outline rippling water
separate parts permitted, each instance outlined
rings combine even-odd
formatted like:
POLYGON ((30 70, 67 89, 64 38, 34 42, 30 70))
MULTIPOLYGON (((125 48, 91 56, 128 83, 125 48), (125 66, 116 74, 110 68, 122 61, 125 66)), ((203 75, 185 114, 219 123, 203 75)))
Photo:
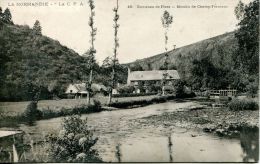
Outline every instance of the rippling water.
MULTIPOLYGON (((254 161, 258 161, 258 131, 256 132, 246 131, 242 134, 240 139, 232 139, 222 138, 209 134, 204 133, 200 131, 189 130, 173 127, 165 127, 162 125, 155 125, 143 124, 138 121, 141 118, 153 115, 159 115, 165 112, 170 112, 178 110, 186 110, 184 109, 198 104, 191 102, 175 102, 170 102, 132 109, 113 111, 107 111, 85 115, 81 117, 87 117, 89 125, 96 130, 95 134, 99 139, 96 146, 103 160, 107 162, 233 162, 254 161)), ((59 131, 61 122, 61 118, 54 118, 54 119, 38 121, 32 126, 21 125, 20 129, 35 134, 29 139, 37 140, 41 140, 44 134, 51 133, 49 132, 55 133, 59 131)))

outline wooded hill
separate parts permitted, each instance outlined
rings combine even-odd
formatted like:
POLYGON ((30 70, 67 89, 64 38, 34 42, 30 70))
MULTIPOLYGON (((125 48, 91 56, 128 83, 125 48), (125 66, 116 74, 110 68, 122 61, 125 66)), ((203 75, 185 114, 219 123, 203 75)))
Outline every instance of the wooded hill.
MULTIPOLYGON (((236 64, 235 57, 238 47, 238 42, 235 36, 235 32, 231 32, 208 39, 192 44, 172 50, 167 52, 169 56, 170 69, 177 69, 182 79, 186 84, 194 89, 204 89, 208 88, 215 89, 225 89, 229 87, 237 89, 241 91, 246 91, 246 87, 251 83, 249 82, 254 82, 254 77, 251 79, 239 69, 237 69, 236 64)), ((143 59, 127 64, 133 70, 153 70, 162 69, 165 59, 165 52, 148 58, 143 59)))
MULTIPOLYGON (((238 45, 236 43, 237 41, 234 35, 234 32, 229 32, 231 33, 228 33, 211 38, 204 40, 188 45, 178 48, 174 50, 168 51, 170 67, 176 68, 177 65, 179 68, 180 59, 183 58, 189 57, 190 58, 202 58, 200 57, 207 55, 216 56, 220 55, 218 53, 219 49, 222 49, 226 51, 230 50, 234 51, 234 47, 233 49, 231 48, 238 45)), ((165 53, 162 53, 157 55, 135 61, 127 64, 131 67, 140 66, 138 65, 142 66, 142 68, 146 70, 151 69, 161 69, 161 67, 164 63, 165 57, 165 53)), ((229 57, 232 53, 229 52, 229 57)))
MULTIPOLYGON (((74 51, 60 44, 58 41, 42 35, 28 26, 13 25, 12 23, 6 23, 0 20, 0 66, 1 64, 0 83, 0 101, 7 101, 30 100, 35 90, 41 88, 41 99, 49 99, 53 94, 61 96, 64 92, 69 83, 84 82, 88 80, 88 75, 90 71, 89 64, 90 61, 87 54, 81 56, 74 51)), ((93 78, 95 83, 102 83, 109 86, 109 83, 111 68, 107 67, 106 68, 100 67, 95 61, 94 65, 93 78)), ((118 77, 119 82, 126 82, 127 70, 118 65, 117 71, 122 76, 118 77)))

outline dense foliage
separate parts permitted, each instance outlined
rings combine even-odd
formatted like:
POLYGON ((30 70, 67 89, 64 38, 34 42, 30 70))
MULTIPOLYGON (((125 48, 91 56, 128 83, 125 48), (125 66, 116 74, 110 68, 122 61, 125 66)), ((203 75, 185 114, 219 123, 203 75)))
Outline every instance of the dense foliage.
POLYGON ((255 101, 251 99, 243 99, 241 100, 235 99, 231 101, 228 105, 230 110, 238 111, 245 110, 258 110, 259 108, 258 103, 255 101))
POLYGON ((236 11, 236 16, 240 21, 238 25, 239 27, 235 35, 238 40, 239 47, 235 57, 235 60, 238 67, 239 68, 245 72, 251 75, 254 74, 258 74, 259 68, 259 0, 255 0, 246 5, 245 5, 241 2, 237 5, 240 6, 240 11, 236 11))
POLYGON ((0 31, 0 38, 1 46, 0 44, 1 60, 1 79, 0 100, 32 100, 29 94, 32 88, 42 86, 41 97, 48 98, 48 86, 53 84, 55 82, 57 83, 56 87, 52 90, 57 90, 58 94, 61 94, 68 83, 75 81, 82 80, 82 74, 88 71, 88 66, 83 62, 85 59, 66 47, 61 45, 58 41, 53 40, 45 36, 38 35, 35 31, 26 26, 22 26, 6 24, 3 25, 0 31))
MULTIPOLYGON (((71 83, 87 81, 90 70, 92 59, 88 53, 81 56, 72 50, 62 45, 57 41, 43 35, 41 35, 41 29, 40 22, 36 21, 34 26, 32 29, 28 26, 14 25, 3 20, 1 15, 0 24, 0 101, 9 101, 32 100, 32 96, 33 92, 39 92, 40 88, 40 99, 49 99, 64 94, 66 87, 71 83)), ((93 83, 108 83, 106 79, 109 79, 111 68, 101 68, 94 60, 93 67, 93 83)), ((122 66, 117 66, 117 72, 123 76, 116 75, 120 82, 125 80, 126 82, 127 70, 122 66)))
POLYGON ((93 130, 90 130, 90 129, 85 118, 85 120, 81 119, 79 115, 75 115, 64 118, 63 121, 62 126, 62 130, 60 131, 58 136, 53 135, 48 138, 49 143, 51 144, 50 149, 50 161, 55 162, 53 161, 60 162, 101 162, 101 158, 99 156, 97 151, 92 147, 96 144, 97 140, 98 139, 93 136, 93 130))

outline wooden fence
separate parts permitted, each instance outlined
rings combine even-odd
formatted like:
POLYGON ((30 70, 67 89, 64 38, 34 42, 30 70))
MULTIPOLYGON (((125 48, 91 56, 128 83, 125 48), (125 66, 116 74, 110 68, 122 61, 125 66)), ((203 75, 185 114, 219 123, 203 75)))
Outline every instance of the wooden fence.
POLYGON ((237 90, 231 89, 233 90, 228 89, 230 90, 209 90, 210 95, 215 96, 224 96, 233 97, 237 95, 237 90))

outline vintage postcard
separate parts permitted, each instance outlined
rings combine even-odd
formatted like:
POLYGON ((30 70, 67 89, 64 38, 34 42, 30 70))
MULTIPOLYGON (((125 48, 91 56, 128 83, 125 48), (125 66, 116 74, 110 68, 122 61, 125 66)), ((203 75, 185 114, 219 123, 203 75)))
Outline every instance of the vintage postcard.
POLYGON ((67 163, 96 162, 183 162, 259 162, 259 10, 259 0, 86 0, 0 0, 0 162, 30 162, 67 163))

